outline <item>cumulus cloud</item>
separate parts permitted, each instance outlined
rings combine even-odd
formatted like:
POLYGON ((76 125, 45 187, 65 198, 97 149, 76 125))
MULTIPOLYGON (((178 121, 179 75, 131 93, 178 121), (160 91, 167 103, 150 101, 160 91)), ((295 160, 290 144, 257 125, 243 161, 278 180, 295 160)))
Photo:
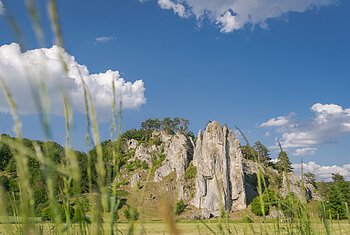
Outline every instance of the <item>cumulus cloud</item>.
POLYGON ((267 22, 269 19, 280 18, 291 12, 303 13, 303 12, 334 4, 339 0, 259 0, 190 0, 157 0, 161 8, 172 10, 181 17, 186 17, 190 15, 194 16, 198 21, 206 17, 220 27, 221 32, 228 33, 242 28, 246 25, 254 26, 258 25, 263 28, 267 28, 267 22))
POLYGON ((3 2, 0 0, 0 15, 6 14, 5 13, 5 8, 3 2))
POLYGON ((316 153, 317 149, 318 148, 299 148, 298 150, 297 148, 293 154, 294 156, 298 156, 313 155, 316 153))
POLYGON ((158 4, 162 9, 173 10, 173 12, 181 17, 186 18, 188 15, 186 11, 185 6, 180 3, 176 3, 170 0, 158 0, 158 4))
MULTIPOLYGON (((4 45, 0 47, 0 75, 6 82, 17 104, 19 114, 33 114, 38 112, 36 108, 33 96, 39 88, 40 81, 45 81, 50 99, 51 114, 63 115, 63 106, 62 97, 58 87, 62 88, 69 98, 73 109, 78 112, 85 113, 84 98, 84 93, 81 78, 83 78, 91 92, 95 107, 97 113, 100 121, 107 121, 111 116, 111 106, 113 97, 112 86, 112 81, 115 81, 117 100, 122 99, 123 108, 128 109, 136 109, 146 102, 144 95, 145 88, 142 80, 138 80, 133 83, 127 82, 120 76, 119 72, 109 70, 103 73, 95 74, 90 74, 86 66, 78 64, 74 57, 70 55, 61 48, 57 46, 32 50, 22 53, 18 44, 14 43, 8 45, 4 45), (65 61, 67 68, 65 70, 61 59, 65 61)), ((8 112, 9 110, 1 90, 0 95, 0 112, 8 112)))
POLYGON ((348 107, 347 109, 335 104, 324 104, 316 103, 309 109, 314 115, 312 119, 300 120, 281 116, 281 117, 271 119, 261 124, 261 127, 274 127, 276 132, 281 135, 280 142, 284 148, 293 148, 298 149, 293 153, 296 155, 303 155, 302 153, 308 154, 313 153, 317 150, 316 146, 323 144, 336 143, 341 136, 350 133, 350 110, 348 107))
MULTIPOLYGON (((332 173, 338 173, 344 176, 346 180, 350 180, 350 164, 345 165, 341 166, 334 165, 330 166, 323 166, 319 165, 314 162, 310 162, 306 163, 303 163, 303 169, 304 173, 310 172, 316 175, 316 179, 319 181, 332 181, 332 173)), ((292 166, 297 174, 301 175, 301 164, 293 164, 292 166)))
POLYGON ((96 37, 95 40, 96 43, 105 43, 114 39, 113 37, 109 36, 99 36, 101 37, 96 37))
POLYGON ((265 122, 260 125, 262 127, 278 127, 285 126, 290 123, 291 119, 294 114, 291 114, 287 116, 280 116, 276 118, 272 118, 265 122))

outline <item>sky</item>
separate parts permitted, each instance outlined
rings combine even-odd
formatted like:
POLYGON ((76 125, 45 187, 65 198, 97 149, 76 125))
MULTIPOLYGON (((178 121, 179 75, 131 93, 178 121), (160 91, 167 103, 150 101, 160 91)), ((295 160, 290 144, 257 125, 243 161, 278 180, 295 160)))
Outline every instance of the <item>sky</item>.
MULTIPOLYGON (((208 120, 216 120, 234 129, 237 125, 252 143, 258 140, 270 148, 273 158, 278 154, 277 139, 288 153, 296 171, 300 170, 300 161, 305 162, 304 170, 315 172, 319 180, 328 180, 331 172, 339 172, 350 179, 350 104, 349 96, 350 80, 350 2, 343 0, 259 0, 255 1, 237 0, 201 0, 127 0, 77 1, 58 1, 58 13, 64 41, 64 50, 56 46, 47 10, 47 1, 39 1, 38 9, 44 37, 38 42, 33 25, 22 1, 0 1, 0 74, 10 89, 17 104, 25 137, 40 140, 51 139, 63 144, 65 140, 64 116, 62 96, 56 85, 63 87, 71 101, 71 109, 75 112, 72 127, 72 146, 85 151, 85 118, 84 95, 81 77, 86 81, 95 104, 102 140, 110 138, 111 103, 113 96, 110 85, 115 81, 117 99, 123 101, 123 130, 139 127, 142 121, 149 118, 182 117, 190 120, 190 129, 195 133, 204 128, 208 120), (40 122, 37 106, 32 96, 33 92, 40 87, 40 77, 45 77, 49 97, 51 109, 46 110, 50 115, 51 128, 49 137, 45 134, 40 122), (10 14, 21 30, 21 37, 15 36, 7 19, 10 14), (68 73, 64 72, 61 55, 66 62, 68 73)), ((5 97, 1 90, 0 95, 0 132, 14 135, 13 123, 5 97)))

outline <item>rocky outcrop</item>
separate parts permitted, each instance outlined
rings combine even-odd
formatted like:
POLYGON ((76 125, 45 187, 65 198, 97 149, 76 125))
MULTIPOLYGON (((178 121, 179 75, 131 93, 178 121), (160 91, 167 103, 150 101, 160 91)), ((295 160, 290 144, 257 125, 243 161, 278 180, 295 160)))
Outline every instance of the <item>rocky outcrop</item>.
POLYGON ((315 187, 311 184, 304 184, 304 193, 303 191, 302 182, 301 178, 291 171, 290 173, 286 174, 285 172, 283 175, 283 186, 280 190, 282 197, 286 197, 289 193, 292 193, 297 196, 300 200, 304 200, 306 199, 308 201, 312 200, 315 196, 315 191, 316 191, 315 187))
POLYGON ((154 152, 158 152, 159 150, 156 145, 148 146, 147 144, 143 143, 140 143, 136 148, 134 156, 132 160, 134 160, 138 159, 142 161, 146 161, 148 165, 151 165, 152 163, 152 155, 154 152))
MULTIPOLYGON (((261 165, 251 160, 243 159, 239 141, 236 137, 235 133, 226 126, 222 126, 216 121, 209 123, 203 133, 200 130, 194 145, 192 138, 181 132, 173 135, 163 131, 154 131, 148 142, 139 142, 135 140, 128 140, 126 143, 127 148, 133 156, 129 161, 141 160, 147 162, 151 167, 155 158, 157 162, 156 166, 158 167, 154 172, 153 182, 162 182, 160 191, 163 190, 176 193, 178 201, 181 199, 197 208, 201 218, 206 218, 219 216, 221 209, 228 211, 238 211, 246 208, 258 194, 258 168, 265 178, 263 187, 268 187, 280 193, 285 198, 290 191, 301 199, 305 197, 302 190, 300 177, 293 173, 289 173, 287 178, 285 174, 282 180, 279 172, 268 165, 261 165), (171 180, 171 183, 166 181, 171 180)), ((130 187, 140 186, 141 176, 139 172, 135 172, 130 179, 130 187)), ((314 199, 315 192, 313 185, 305 184, 306 196, 308 200, 314 199)))
POLYGON ((140 185, 142 179, 140 174, 138 173, 134 173, 136 174, 133 174, 130 180, 130 185, 131 187, 135 187, 139 186, 139 183, 140 185))
POLYGON ((210 122, 203 133, 200 131, 197 138, 194 154, 193 164, 197 167, 197 174, 195 182, 196 188, 196 192, 192 204, 196 207, 202 209, 205 214, 217 215, 221 208, 227 211, 238 211, 246 208, 246 197, 244 185, 243 165, 242 164, 243 157, 240 148, 240 144, 233 131, 224 126, 223 127, 217 122, 210 122))
POLYGON ((161 181, 164 177, 168 175, 172 172, 176 172, 176 175, 178 180, 182 179, 186 169, 189 163, 192 159, 193 151, 193 141, 183 133, 178 133, 175 135, 171 137, 173 138, 168 139, 164 146, 164 153, 166 157, 161 167, 156 170, 154 178, 154 181, 157 182, 161 181))

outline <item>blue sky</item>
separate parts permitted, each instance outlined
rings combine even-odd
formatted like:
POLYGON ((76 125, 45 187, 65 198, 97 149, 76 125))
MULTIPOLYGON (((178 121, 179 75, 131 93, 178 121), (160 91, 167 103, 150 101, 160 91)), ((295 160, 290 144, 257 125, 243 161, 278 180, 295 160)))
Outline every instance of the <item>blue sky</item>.
MULTIPOLYGON (((349 96, 350 78, 350 14, 350 3, 346 1, 310 0, 315 9, 307 10, 310 6, 299 6, 297 0, 290 6, 283 6, 284 12, 270 12, 268 6, 252 10, 243 3, 235 8, 218 12, 220 5, 205 8, 212 14, 203 15, 199 13, 202 6, 191 5, 192 1, 182 1, 183 8, 175 1, 141 1, 136 0, 120 1, 78 1, 59 1, 58 9, 67 53, 75 57, 76 62, 87 67, 91 74, 103 73, 108 70, 118 71, 126 81, 143 80, 146 103, 140 102, 123 112, 123 129, 137 128, 142 121, 152 117, 185 117, 191 121, 190 129, 196 132, 204 127, 208 120, 217 120, 232 127, 238 126, 244 131, 251 142, 260 140, 274 151, 275 139, 280 138, 287 148, 293 162, 300 162, 301 157, 307 162, 311 161, 321 165, 342 165, 350 163, 350 126, 349 96), (244 17, 249 13, 251 18, 244 17), (300 140, 308 144, 301 144, 300 140)), ((24 33, 26 49, 40 48, 33 33, 28 15, 22 3, 15 1, 3 1, 14 16, 24 33)), ((30 138, 45 139, 36 114, 22 114, 24 136, 30 138)), ((77 111, 74 125, 73 146, 84 150, 84 114, 77 111)), ((64 120, 58 113, 52 116, 52 139, 64 143, 64 120)), ((45 36, 45 47, 51 48, 53 39, 46 10, 46 2, 42 0, 40 7, 45 36)), ((0 45, 9 44, 16 41, 3 15, 0 19, 0 45)), ((13 134, 11 117, 3 110, 0 114, 0 132, 13 134)), ((109 122, 100 122, 102 139, 109 139, 109 122)))

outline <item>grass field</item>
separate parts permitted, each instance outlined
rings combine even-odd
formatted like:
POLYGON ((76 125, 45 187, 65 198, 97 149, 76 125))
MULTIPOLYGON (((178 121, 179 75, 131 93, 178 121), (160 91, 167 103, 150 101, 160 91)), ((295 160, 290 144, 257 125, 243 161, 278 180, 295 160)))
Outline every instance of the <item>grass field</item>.
MULTIPOLYGON (((283 223, 279 224, 279 230, 276 223, 244 223, 232 221, 222 224, 223 232, 219 229, 219 225, 218 221, 209 221, 211 220, 204 222, 199 221, 183 222, 176 223, 179 234, 292 234, 299 234, 299 230, 291 228, 294 225, 290 223, 283 223)), ((142 223, 136 222, 134 225, 134 234, 171 234, 166 225, 161 221, 154 221, 152 222, 146 222, 142 223)), ((350 224, 347 222, 334 222, 331 226, 331 234, 350 234, 350 224)), ((118 234, 128 234, 131 224, 129 223, 118 223, 115 227, 118 234)), ((52 229, 55 225, 50 223, 44 223, 42 224, 37 224, 37 226, 42 228, 43 234, 53 234, 52 229)), ((314 223, 313 228, 314 234, 326 234, 325 227, 320 223, 314 223)), ((16 226, 12 224, 8 225, 0 224, 0 235, 7 234, 4 226, 8 226, 13 234, 16 234, 16 226)), ((78 225, 73 226, 71 232, 74 234, 82 234, 81 229, 78 225)), ((107 235, 109 233, 107 224, 104 230, 107 235)))

